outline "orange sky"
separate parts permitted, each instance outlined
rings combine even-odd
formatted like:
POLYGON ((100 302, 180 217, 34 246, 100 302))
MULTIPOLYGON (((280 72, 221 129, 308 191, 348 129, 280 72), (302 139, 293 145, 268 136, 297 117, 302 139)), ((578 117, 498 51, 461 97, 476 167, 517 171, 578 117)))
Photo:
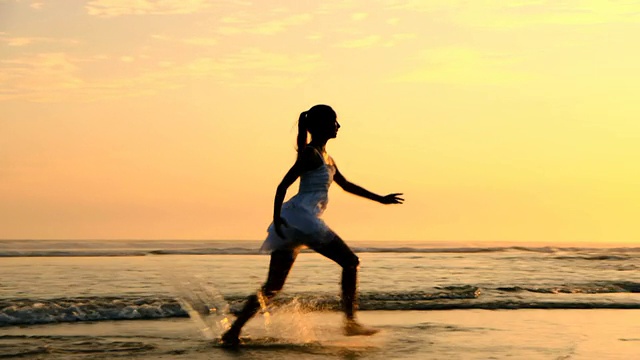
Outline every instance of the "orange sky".
POLYGON ((377 193, 405 192, 407 202, 401 206, 384 206, 348 195, 334 185, 325 221, 347 240, 510 241, 640 243, 640 106, 640 46, 640 5, 635 1, 392 1, 265 1, 143 0, 42 1, 0 0, 0 238, 77 239, 261 239, 270 220, 275 187, 294 159, 297 114, 318 102, 333 105, 342 126, 338 137, 327 146, 346 178, 377 193))

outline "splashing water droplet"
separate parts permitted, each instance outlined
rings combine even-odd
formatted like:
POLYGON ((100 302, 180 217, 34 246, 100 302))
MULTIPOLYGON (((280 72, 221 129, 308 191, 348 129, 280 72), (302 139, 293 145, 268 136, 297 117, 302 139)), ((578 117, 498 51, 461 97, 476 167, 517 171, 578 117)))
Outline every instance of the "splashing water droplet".
POLYGON ((258 300, 260 305, 261 311, 264 318, 265 328, 268 332, 271 322, 271 315, 268 308, 267 303, 268 300, 261 290, 260 289, 257 293, 258 300))

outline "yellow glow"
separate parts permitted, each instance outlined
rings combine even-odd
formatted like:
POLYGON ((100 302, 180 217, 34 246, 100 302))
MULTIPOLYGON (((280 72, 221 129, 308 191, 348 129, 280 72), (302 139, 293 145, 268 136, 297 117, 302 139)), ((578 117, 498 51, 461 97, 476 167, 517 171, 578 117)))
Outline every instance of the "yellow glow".
POLYGON ((639 243, 640 185, 640 110, 638 106, 640 75, 640 47, 632 45, 640 34, 639 6, 631 1, 550 2, 546 1, 357 1, 320 3, 292 1, 274 7, 265 2, 139 1, 122 5, 122 1, 96 0, 85 3, 36 4, 20 1, 0 2, 2 19, 0 71, 0 238, 102 238, 261 239, 270 220, 275 187, 295 158, 296 121, 299 113, 320 102, 334 106, 342 126, 337 138, 327 148, 346 178, 377 193, 404 192, 407 200, 403 206, 382 206, 346 194, 334 186, 325 220, 347 240, 406 240, 639 243))

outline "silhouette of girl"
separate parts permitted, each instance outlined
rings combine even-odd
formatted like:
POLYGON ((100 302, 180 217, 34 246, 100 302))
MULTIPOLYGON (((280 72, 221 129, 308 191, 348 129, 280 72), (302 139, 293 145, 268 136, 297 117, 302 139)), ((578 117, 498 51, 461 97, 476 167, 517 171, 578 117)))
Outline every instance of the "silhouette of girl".
POLYGON ((365 327, 356 321, 355 314, 356 307, 357 275, 359 259, 340 237, 329 228, 321 218, 328 201, 328 189, 333 180, 347 192, 385 204, 400 204, 405 200, 399 197, 402 193, 394 193, 384 196, 378 195, 348 181, 339 171, 334 161, 326 152, 325 147, 328 140, 336 137, 340 127, 335 111, 328 105, 317 105, 306 111, 301 113, 298 122, 297 150, 298 154, 297 159, 278 186, 275 197, 273 221, 268 230, 268 235, 260 250, 271 252, 271 256, 267 280, 262 287, 259 294, 250 295, 234 323, 222 337, 222 343, 229 345, 237 345, 242 327, 260 308, 260 296, 267 300, 273 298, 282 288, 289 272, 301 248, 308 247, 334 261, 342 267, 341 293, 343 309, 345 316, 344 334, 348 336, 375 334, 378 330, 365 327), (299 193, 283 204, 287 189, 300 176, 299 193), (311 134, 311 141, 307 144, 307 132, 311 134))

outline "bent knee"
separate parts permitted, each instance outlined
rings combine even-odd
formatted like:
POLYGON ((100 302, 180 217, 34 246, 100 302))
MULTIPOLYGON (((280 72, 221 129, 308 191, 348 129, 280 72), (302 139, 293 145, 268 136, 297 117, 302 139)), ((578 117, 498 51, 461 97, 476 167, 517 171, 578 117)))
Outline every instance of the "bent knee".
POLYGON ((360 261, 358 257, 354 253, 353 255, 346 259, 342 262, 342 267, 345 269, 352 269, 357 270, 360 264, 360 261))

